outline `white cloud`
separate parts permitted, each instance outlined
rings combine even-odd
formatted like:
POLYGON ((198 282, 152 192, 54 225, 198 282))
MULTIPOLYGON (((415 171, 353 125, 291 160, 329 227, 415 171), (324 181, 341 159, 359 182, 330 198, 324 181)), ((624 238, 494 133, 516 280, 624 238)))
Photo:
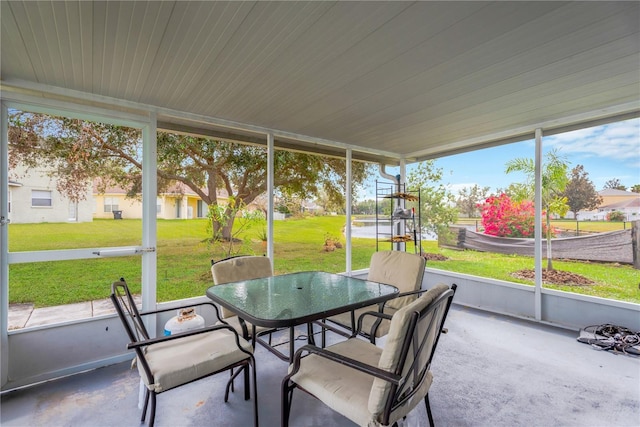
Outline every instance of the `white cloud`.
POLYGON ((634 119, 615 123, 597 127, 578 130, 561 134, 545 137, 544 141, 545 145, 560 148, 562 153, 569 154, 578 154, 588 157, 606 157, 624 162, 631 165, 640 165, 640 119, 634 119))

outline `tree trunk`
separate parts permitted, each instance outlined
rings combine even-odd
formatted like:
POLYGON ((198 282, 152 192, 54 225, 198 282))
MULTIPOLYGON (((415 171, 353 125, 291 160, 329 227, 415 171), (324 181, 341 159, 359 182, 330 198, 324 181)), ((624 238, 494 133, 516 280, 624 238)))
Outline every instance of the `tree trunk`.
POLYGON ((232 231, 235 218, 235 217, 236 216, 232 215, 228 217, 227 217, 224 225, 222 225, 221 231, 223 240, 228 241, 232 241, 233 237, 232 231))
POLYGON ((552 258, 552 252, 551 237, 552 237, 549 211, 547 209, 546 220, 546 239, 547 249, 546 253, 547 257, 547 271, 553 271, 552 258))
POLYGON ((632 221, 632 245, 633 261, 633 265, 634 269, 640 270, 640 220, 632 221))

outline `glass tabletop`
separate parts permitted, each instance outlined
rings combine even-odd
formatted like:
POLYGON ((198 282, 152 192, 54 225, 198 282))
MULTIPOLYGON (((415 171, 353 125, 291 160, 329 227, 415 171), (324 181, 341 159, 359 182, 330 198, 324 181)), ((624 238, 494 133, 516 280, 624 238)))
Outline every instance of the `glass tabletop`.
POLYGON ((399 290, 393 286, 331 273, 313 271, 294 273, 212 286, 206 292, 207 296, 246 320, 259 326, 274 327, 292 326, 320 319, 394 298, 399 290))

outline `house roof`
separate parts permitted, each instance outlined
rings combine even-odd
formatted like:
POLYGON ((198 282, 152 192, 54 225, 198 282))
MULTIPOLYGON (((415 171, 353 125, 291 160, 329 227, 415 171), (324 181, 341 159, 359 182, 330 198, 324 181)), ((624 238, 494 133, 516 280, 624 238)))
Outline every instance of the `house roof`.
MULTIPOLYGON (((172 195, 198 196, 192 189, 183 183, 177 182, 158 194, 167 196, 172 195)), ((105 188, 103 192, 99 192, 98 187, 98 181, 94 179, 92 192, 95 194, 127 194, 127 190, 121 187, 113 186, 105 188)), ((218 189, 217 192, 218 197, 225 198, 229 197, 225 189, 218 189)))
POLYGON ((600 206, 599 209, 613 209, 636 208, 640 208, 640 194, 638 197, 631 199, 624 200, 617 202, 605 205, 600 206))
POLYGON ((363 2, 278 2, 90 1, 41 2, 1 1, 1 79, 3 99, 20 101, 28 97, 101 106, 144 115, 155 114, 160 128, 265 144, 268 132, 274 134, 276 147, 303 149, 344 156, 346 147, 353 149, 353 158, 390 163, 425 159, 533 137, 536 127, 548 134, 639 115, 640 105, 640 2, 417 2, 395 1, 363 2))
POLYGON ((597 192, 601 196, 617 196, 636 197, 640 197, 640 194, 628 191, 616 189, 607 188, 597 192))

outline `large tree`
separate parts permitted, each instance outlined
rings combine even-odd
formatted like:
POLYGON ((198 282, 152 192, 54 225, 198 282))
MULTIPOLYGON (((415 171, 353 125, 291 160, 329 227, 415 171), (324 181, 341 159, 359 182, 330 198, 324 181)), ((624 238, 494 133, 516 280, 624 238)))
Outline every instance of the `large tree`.
POLYGON ((376 201, 373 199, 366 199, 355 203, 354 202, 352 212, 353 214, 368 215, 375 215, 376 209, 376 201))
POLYGON ((572 169, 570 179, 566 186, 563 194, 567 199, 567 204, 574 213, 577 220, 579 211, 584 209, 588 210, 592 210, 599 206, 602 202, 602 198, 597 193, 594 185, 588 177, 588 173, 584 169, 583 165, 578 165, 572 169))
MULTIPOLYGON (((554 149, 546 154, 542 167, 541 181, 542 201, 542 207, 545 214, 546 223, 547 259, 547 270, 553 270, 551 250, 551 215, 556 214, 564 216, 568 210, 567 199, 563 194, 566 188, 568 181, 568 161, 554 149)), ((523 172, 526 176, 526 183, 524 183, 529 190, 529 200, 533 200, 535 185, 535 164, 532 158, 517 158, 507 162, 506 167, 506 173, 517 172, 515 171, 523 172)))
MULTIPOLYGON (((99 191, 111 185, 117 185, 127 190, 130 198, 140 194, 142 161, 141 134, 139 130, 111 125, 16 111, 10 113, 9 146, 11 166, 22 164, 28 168, 46 165, 49 175, 55 178, 60 191, 72 200, 82 199, 88 184, 95 180, 99 183, 99 191)), ((223 189, 234 203, 223 206, 229 211, 217 217, 225 220, 213 220, 213 236, 230 239, 234 220, 233 209, 250 203, 266 190, 266 149, 259 147, 181 134, 157 132, 157 179, 159 192, 178 182, 187 186, 209 206, 218 206, 218 190, 223 189)), ((274 183, 280 193, 309 199, 321 193, 337 205, 345 202, 346 160, 282 150, 276 150, 274 158, 275 175, 274 183)), ((365 181, 369 172, 367 164, 353 161, 352 173, 353 191, 365 181)))
POLYGON ((626 186, 622 184, 620 180, 616 178, 606 181, 603 187, 605 189, 615 189, 619 190, 626 191, 627 187, 626 186))
POLYGON ((455 199, 448 189, 446 185, 442 182, 443 172, 441 168, 436 167, 434 160, 428 160, 420 163, 409 172, 407 179, 407 189, 413 191, 420 190, 420 211, 422 227, 426 230, 434 233, 439 234, 448 232, 448 227, 456 221, 457 217, 457 210, 455 207, 455 199))
POLYGON ((458 191, 458 197, 456 201, 456 205, 459 210, 470 218, 478 216, 479 212, 479 208, 478 205, 485 201, 491 188, 487 186, 481 188, 476 183, 471 187, 465 187, 458 191))

